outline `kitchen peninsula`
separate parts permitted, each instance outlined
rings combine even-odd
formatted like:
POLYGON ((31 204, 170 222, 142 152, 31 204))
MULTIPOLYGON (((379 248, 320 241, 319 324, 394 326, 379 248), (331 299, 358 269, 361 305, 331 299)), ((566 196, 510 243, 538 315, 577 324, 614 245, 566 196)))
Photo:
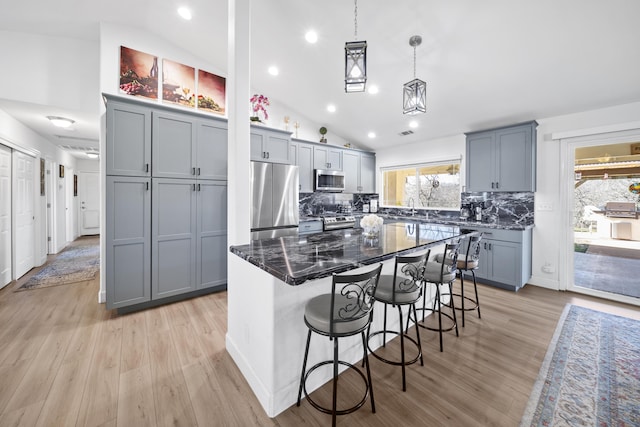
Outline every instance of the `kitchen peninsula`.
MULTIPOLYGON (((238 256, 229 257, 228 324, 226 347, 250 385, 267 414, 272 418, 296 402, 306 335, 306 328, 303 317, 305 303, 314 296, 331 291, 331 274, 372 268, 382 261, 384 274, 393 273, 394 256, 431 249, 433 254, 444 244, 461 236, 460 228, 453 225, 398 223, 384 224, 378 239, 366 239, 360 229, 339 230, 303 236, 290 236, 272 239, 255 240, 246 245, 232 246, 229 251, 238 256)), ((354 363, 362 358, 362 350, 357 336, 341 340, 340 359, 354 363)), ((314 337, 308 365, 331 358, 332 346, 327 338, 314 337)), ((308 391, 314 390, 329 380, 331 375, 330 368, 320 371, 307 382, 308 391)), ((381 329, 382 317, 374 313, 374 328, 381 329)), ((432 291, 427 293, 427 298, 433 298, 432 291)))

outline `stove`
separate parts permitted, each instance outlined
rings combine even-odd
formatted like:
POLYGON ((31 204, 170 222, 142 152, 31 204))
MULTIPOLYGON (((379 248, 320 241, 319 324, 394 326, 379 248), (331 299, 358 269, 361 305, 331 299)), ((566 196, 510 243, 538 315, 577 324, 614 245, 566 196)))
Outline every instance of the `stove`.
POLYGON ((636 207, 634 202, 607 202, 604 209, 605 216, 613 218, 637 218, 637 214, 636 207))
POLYGON ((327 231, 330 230, 353 228, 356 222, 355 217, 351 215, 345 215, 335 214, 337 215, 325 216, 321 217, 323 224, 323 230, 327 231))

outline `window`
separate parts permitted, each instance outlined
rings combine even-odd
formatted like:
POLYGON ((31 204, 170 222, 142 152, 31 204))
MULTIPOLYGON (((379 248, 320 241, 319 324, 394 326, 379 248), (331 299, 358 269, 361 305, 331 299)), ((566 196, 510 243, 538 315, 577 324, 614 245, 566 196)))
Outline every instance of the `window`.
POLYGON ((426 163, 417 165, 382 168, 383 184, 381 199, 384 207, 407 207, 458 210, 460 206, 460 160, 426 163))

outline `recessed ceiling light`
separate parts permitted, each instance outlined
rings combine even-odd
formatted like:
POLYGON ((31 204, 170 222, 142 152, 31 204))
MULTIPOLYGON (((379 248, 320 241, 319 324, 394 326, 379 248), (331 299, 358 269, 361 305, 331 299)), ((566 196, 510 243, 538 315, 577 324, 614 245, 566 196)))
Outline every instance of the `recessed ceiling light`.
POLYGON ((327 107, 327 111, 331 112, 332 113, 336 111, 336 106, 332 104, 329 104, 327 107))
POLYGON ((277 76, 279 73, 279 69, 275 66, 270 66, 268 69, 269 74, 271 74, 273 76, 277 76))
POLYGON ((305 37, 306 41, 312 44, 317 42, 318 38, 318 37, 317 33, 313 30, 309 30, 305 35, 305 37))
POLYGON ((414 120, 414 121, 409 122, 409 127, 412 128, 417 128, 418 126, 418 122, 414 120))
POLYGON ((191 10, 185 7, 181 7, 179 8, 178 9, 178 13, 182 18, 186 20, 191 20, 192 18, 191 10))
POLYGON ((54 116, 47 116, 47 119, 49 119, 53 125, 59 127, 63 128, 67 128, 71 126, 71 125, 76 122, 74 120, 62 117, 54 116))
POLYGON ((369 132, 368 135, 369 138, 375 138, 376 136, 375 132, 369 132))
POLYGON ((377 94, 379 92, 379 88, 375 85, 370 85, 368 89, 368 92, 371 94, 377 94))

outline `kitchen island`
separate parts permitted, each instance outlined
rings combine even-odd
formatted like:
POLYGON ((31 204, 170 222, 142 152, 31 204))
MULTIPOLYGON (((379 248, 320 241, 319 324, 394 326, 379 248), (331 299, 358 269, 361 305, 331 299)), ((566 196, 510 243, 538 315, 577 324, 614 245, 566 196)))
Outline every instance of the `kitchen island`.
MULTIPOLYGON (((378 239, 366 239, 360 229, 339 230, 303 236, 290 236, 272 239, 255 240, 246 245, 232 246, 229 251, 238 256, 229 257, 228 292, 228 329, 226 339, 226 347, 251 387, 267 414, 272 418, 296 402, 307 329, 303 321, 304 306, 309 299, 320 294, 330 292, 332 274, 362 271, 373 268, 380 262, 384 263, 383 274, 393 274, 394 256, 432 249, 434 254, 438 247, 461 236, 459 227, 434 224, 398 223, 384 224, 378 239)), ((309 366, 332 357, 332 345, 327 338, 315 336, 308 362, 309 366)), ((341 339, 340 359, 353 363, 362 359, 360 337, 341 339)), ((307 390, 312 391, 331 379, 331 368, 318 370, 307 382, 307 390)), ((375 308, 373 329, 381 329, 382 319, 375 312, 380 310, 375 308)), ((433 298, 433 289, 428 289, 427 298, 433 298)), ((396 320, 388 325, 398 328, 396 320)), ((375 347, 383 343, 371 343, 375 347)))

